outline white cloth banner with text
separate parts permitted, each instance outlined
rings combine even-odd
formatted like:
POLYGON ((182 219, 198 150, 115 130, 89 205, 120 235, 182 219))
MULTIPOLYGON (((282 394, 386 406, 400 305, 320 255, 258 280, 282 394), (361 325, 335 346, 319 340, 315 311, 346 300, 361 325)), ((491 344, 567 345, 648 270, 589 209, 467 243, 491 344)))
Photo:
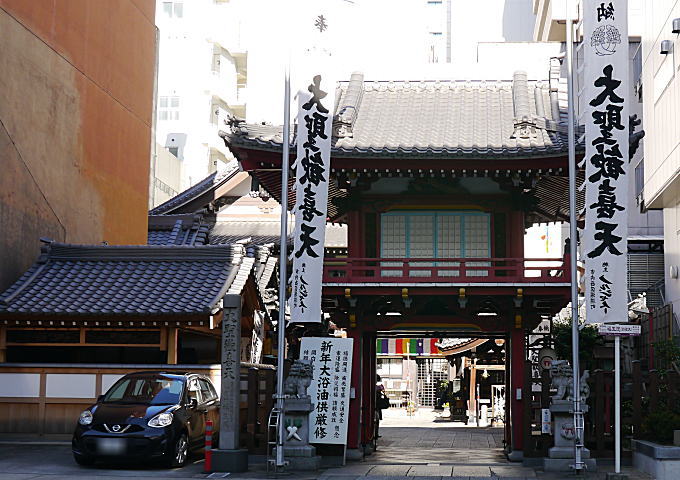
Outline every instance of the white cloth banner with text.
POLYGON ((325 233, 330 165, 330 155, 332 131, 332 115, 333 103, 322 89, 321 76, 316 75, 308 87, 308 92, 298 92, 299 104, 297 138, 296 178, 295 183, 296 200, 294 209, 295 225, 293 246, 292 289, 290 300, 291 322, 321 322, 321 297, 325 233))
POLYGON ((349 418, 349 405, 351 382, 353 343, 353 339, 328 337, 302 337, 300 349, 300 359, 311 361, 314 369, 312 382, 308 390, 314 408, 309 417, 309 443, 345 444, 347 436, 347 425, 349 418))
POLYGON ((583 250, 585 267, 586 305, 586 323, 627 322, 627 227, 629 128, 629 56, 627 0, 583 0, 584 83, 581 104, 585 109, 584 120, 586 127, 586 173, 585 226, 583 238, 583 250))

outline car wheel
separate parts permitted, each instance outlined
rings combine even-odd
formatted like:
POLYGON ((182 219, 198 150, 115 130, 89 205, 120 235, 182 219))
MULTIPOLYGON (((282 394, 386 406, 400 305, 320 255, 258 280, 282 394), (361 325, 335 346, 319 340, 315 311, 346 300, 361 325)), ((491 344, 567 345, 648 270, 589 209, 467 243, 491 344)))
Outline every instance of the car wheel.
POLYGON ((74 454, 74 459, 77 464, 83 466, 89 466, 94 464, 95 460, 94 458, 82 455, 76 454, 74 454))
POLYGON ((174 448, 172 452, 172 457, 169 463, 172 468, 182 467, 186 462, 188 454, 189 447, 188 442, 188 438, 186 434, 182 433, 178 438, 175 444, 174 448))

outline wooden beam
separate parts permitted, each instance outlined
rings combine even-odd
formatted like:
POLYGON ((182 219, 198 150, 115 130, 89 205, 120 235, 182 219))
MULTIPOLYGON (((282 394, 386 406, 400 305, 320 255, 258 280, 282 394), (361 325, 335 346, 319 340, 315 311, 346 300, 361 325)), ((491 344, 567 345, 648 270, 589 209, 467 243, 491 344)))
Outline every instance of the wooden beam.
POLYGON ((175 327, 168 327, 167 354, 167 364, 174 365, 178 363, 178 335, 179 329, 175 327))
POLYGON ((2 363, 6 362, 6 353, 7 349, 6 338, 6 330, 7 330, 5 326, 0 325, 0 363, 2 363))

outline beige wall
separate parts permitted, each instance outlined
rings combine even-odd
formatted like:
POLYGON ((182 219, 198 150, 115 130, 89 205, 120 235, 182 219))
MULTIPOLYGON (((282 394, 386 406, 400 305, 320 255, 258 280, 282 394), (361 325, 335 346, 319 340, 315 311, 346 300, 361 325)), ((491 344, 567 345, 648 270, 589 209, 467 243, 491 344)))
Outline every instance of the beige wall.
POLYGON ((146 243, 149 164, 155 47, 154 0, 109 0, 105 2, 85 0, 0 0, 0 178, 0 292, 16 280, 38 256, 40 236, 72 243, 100 243, 123 244, 146 243))
POLYGON ((155 145, 155 155, 152 159, 152 177, 153 187, 149 201, 149 207, 150 209, 159 205, 181 192, 182 162, 161 145, 157 143, 155 145))
POLYGON ((643 59, 643 114, 646 136, 644 140, 645 174, 644 196, 647 205, 656 208, 673 206, 674 199, 680 190, 678 175, 680 167, 680 84, 678 76, 680 57, 678 35, 671 32, 671 20, 680 16, 680 3, 667 0, 655 0, 650 2, 645 2, 645 32, 642 43, 643 59), (663 55, 659 53, 661 40, 672 40, 675 44, 675 55, 663 55), (675 64, 664 64, 664 60, 675 64))

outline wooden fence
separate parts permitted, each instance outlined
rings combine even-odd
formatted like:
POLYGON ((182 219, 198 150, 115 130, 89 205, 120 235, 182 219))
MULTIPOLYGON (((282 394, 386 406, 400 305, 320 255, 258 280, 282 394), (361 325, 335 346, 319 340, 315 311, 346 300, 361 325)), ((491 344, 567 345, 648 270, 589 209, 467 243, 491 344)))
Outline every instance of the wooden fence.
MULTIPOLYGON (((673 370, 667 371, 653 370, 643 373, 640 360, 633 361, 632 375, 622 375, 622 448, 624 456, 630 456, 629 443, 630 438, 640 438, 644 435, 642 422, 648 413, 680 405, 680 374, 673 370)), ((594 456, 601 458, 614 457, 614 371, 595 370, 590 376, 589 383, 591 394, 588 400, 589 411, 585 416, 585 444, 594 456)), ((532 392, 527 397, 523 419, 524 433, 523 444, 525 457, 540 457, 547 456, 548 449, 553 445, 553 436, 541 433, 541 409, 550 407, 550 379, 548 371, 543 371, 541 378, 531 378, 531 362, 527 362, 524 387, 524 392, 532 392)))
MULTIPOLYGON (((642 371, 640 360, 633 361, 632 375, 622 376, 621 380, 622 390, 621 394, 622 408, 622 434, 624 454, 627 452, 627 439, 640 438, 644 435, 643 426, 644 419, 649 413, 661 411, 667 408, 676 409, 680 398, 680 375, 675 371, 651 370, 647 372, 642 371)), ((601 457, 613 456, 614 440, 614 372, 597 370, 591 378, 591 403, 592 413, 589 417, 591 443, 595 454, 601 457)))
MULTIPOLYGON (((124 374, 142 370, 187 371, 203 374, 211 378, 219 393, 220 365, 74 365, 52 364, 39 365, 19 364, 0 364, 0 434, 27 434, 32 435, 59 434, 71 434, 81 411, 96 401, 97 396, 103 393, 119 378, 124 374)), ((267 419, 273 404, 273 398, 276 382, 276 367, 265 365, 241 364, 240 415, 241 446, 253 453, 265 454, 266 450, 267 419)))

